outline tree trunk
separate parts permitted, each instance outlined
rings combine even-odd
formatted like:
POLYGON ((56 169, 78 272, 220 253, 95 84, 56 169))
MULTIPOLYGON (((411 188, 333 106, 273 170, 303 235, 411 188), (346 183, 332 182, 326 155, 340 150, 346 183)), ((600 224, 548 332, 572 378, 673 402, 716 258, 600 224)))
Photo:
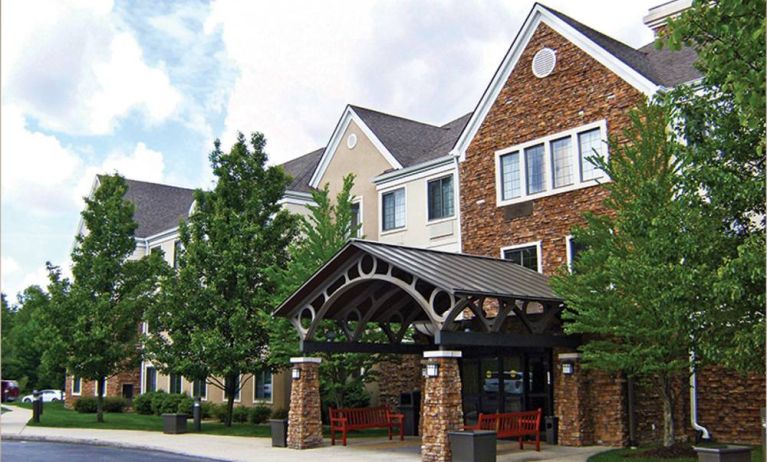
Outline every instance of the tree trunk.
POLYGON ((664 447, 672 446, 675 442, 674 397, 671 380, 669 377, 664 376, 660 378, 661 391, 663 406, 663 443, 664 447))
POLYGON ((225 387, 227 395, 227 414, 225 424, 226 427, 231 427, 233 418, 233 410, 235 394, 239 383, 237 383, 237 375, 228 377, 230 379, 225 382, 225 387))
POLYGON ((97 422, 102 423, 104 422, 103 413, 103 406, 105 382, 105 377, 100 377, 97 381, 97 422))

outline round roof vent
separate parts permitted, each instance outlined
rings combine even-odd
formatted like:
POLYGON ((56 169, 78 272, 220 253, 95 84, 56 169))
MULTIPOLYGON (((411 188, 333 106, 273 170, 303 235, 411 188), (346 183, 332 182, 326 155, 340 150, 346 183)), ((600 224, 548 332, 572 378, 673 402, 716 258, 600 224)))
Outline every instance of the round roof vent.
POLYGON ((543 48, 536 53, 532 61, 532 69, 533 73, 536 77, 541 78, 548 76, 553 72, 556 62, 556 52, 549 48, 543 48))
POLYGON ((352 149, 356 146, 357 142, 357 138, 356 134, 353 133, 348 136, 347 141, 347 148, 352 149))

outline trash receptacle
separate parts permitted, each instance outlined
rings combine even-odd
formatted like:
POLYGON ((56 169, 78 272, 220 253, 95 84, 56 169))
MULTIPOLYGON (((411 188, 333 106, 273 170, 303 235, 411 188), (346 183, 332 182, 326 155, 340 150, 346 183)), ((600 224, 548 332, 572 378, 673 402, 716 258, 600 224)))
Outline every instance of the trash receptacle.
POLYGON ((400 398, 399 411, 404 415, 403 430, 404 435, 413 436, 417 436, 418 434, 420 414, 420 391, 416 390, 411 392, 401 393, 400 398))
POLYGON ((547 443, 554 445, 558 444, 558 418, 555 416, 546 416, 545 419, 545 438, 547 443))
POLYGON ((287 447, 287 435, 288 419, 270 419, 271 433, 272 443, 272 447, 287 447))
POLYGON ((180 414, 174 413, 172 414, 162 414, 163 420, 163 432, 167 434, 181 434, 187 432, 186 425, 188 416, 185 414, 180 414))
POLYGON ((468 430, 470 431, 448 432, 448 436, 452 455, 452 462, 496 462, 496 432, 485 430, 468 430))
POLYGON ((750 462, 752 448, 747 446, 726 445, 723 447, 693 447, 697 454, 699 462, 750 462))

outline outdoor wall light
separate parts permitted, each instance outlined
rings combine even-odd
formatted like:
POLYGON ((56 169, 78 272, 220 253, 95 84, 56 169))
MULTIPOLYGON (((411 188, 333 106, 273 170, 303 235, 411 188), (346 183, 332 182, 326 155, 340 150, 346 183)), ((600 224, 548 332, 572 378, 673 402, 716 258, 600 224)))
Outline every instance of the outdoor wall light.
POLYGON ((439 364, 433 363, 431 363, 426 365, 426 376, 429 377, 438 377, 439 375, 439 364))
POLYGON ((562 370, 563 374, 568 375, 572 375, 574 371, 573 363, 571 362, 563 362, 562 365, 562 370))
POLYGON ((297 380, 300 379, 301 375, 301 370, 298 368, 293 368, 291 374, 291 376, 293 380, 297 380))

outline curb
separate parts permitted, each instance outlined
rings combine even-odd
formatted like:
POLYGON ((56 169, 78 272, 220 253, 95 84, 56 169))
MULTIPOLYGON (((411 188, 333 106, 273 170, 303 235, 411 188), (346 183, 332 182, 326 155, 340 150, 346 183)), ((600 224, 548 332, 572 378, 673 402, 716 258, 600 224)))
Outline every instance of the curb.
POLYGON ((80 438, 57 436, 33 435, 12 434, 3 434, 0 438, 4 441, 25 441, 55 443, 79 444, 83 445, 147 451, 163 453, 171 455, 179 455, 193 457, 199 460, 214 462, 226 462, 226 459, 214 459, 187 453, 173 451, 163 448, 153 446, 100 440, 96 439, 80 438))

